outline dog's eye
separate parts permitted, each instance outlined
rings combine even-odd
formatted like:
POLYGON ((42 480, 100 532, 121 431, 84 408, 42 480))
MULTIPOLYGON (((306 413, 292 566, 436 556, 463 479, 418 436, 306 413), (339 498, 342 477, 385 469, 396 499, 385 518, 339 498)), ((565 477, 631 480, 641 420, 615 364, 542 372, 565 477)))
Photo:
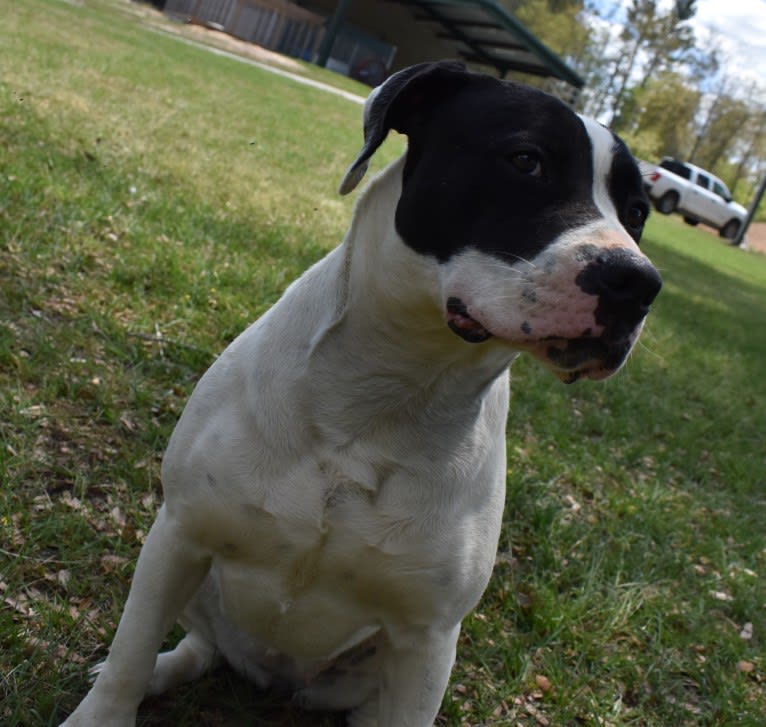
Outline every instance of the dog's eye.
POLYGON ((520 172, 526 175, 537 177, 542 177, 542 164, 539 156, 535 152, 515 152, 510 158, 511 164, 520 172))
POLYGON ((647 209, 642 205, 633 205, 628 208, 625 221, 628 227, 637 230, 641 229, 646 221, 647 217, 647 209))

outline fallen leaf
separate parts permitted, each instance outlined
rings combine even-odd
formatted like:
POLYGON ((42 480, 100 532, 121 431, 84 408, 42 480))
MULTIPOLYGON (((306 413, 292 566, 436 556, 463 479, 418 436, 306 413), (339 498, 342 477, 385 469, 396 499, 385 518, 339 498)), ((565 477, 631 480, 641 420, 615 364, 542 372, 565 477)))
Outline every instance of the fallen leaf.
POLYGON ((46 581, 57 584, 65 588, 69 583, 71 576, 70 570, 62 569, 54 573, 46 573, 44 577, 46 581))
POLYGON ((550 723, 547 717, 535 707, 531 704, 527 703, 525 706, 525 709, 529 715, 533 717, 537 723, 543 727, 548 727, 550 723))
POLYGON ((119 506, 115 506, 110 512, 110 515, 113 521, 120 527, 125 527, 126 523, 126 519, 119 506))
POLYGON ((491 716, 496 719, 500 718, 503 714, 507 711, 505 705, 501 703, 501 704, 496 707, 491 716))
POLYGON ((582 508, 580 504, 572 495, 568 494, 563 497, 565 502, 570 508, 574 512, 578 511, 582 508))
POLYGON ((548 692, 553 687, 549 679, 543 675, 539 674, 535 676, 535 682, 540 689, 544 692, 548 692))
POLYGON ((26 617, 30 617, 36 615, 36 612, 30 604, 29 598, 25 594, 21 593, 17 597, 9 596, 4 599, 4 603, 20 614, 26 617))
POLYGON ((748 640, 752 639, 753 635, 753 625, 750 621, 744 624, 744 625, 739 635, 742 640, 748 640))
POLYGON ((65 505, 71 509, 79 512, 83 510, 83 506, 81 501, 77 498, 72 496, 71 492, 65 492, 61 497, 61 502, 65 505))
POLYGON ((45 406, 41 404, 37 404, 22 409, 18 412, 23 416, 33 418, 41 416, 45 414, 46 412, 45 406))
POLYGON ((125 565, 128 561, 128 558, 111 554, 106 554, 101 557, 100 561, 102 569, 107 573, 110 573, 125 565))
POLYGON ((725 602, 731 602, 735 599, 729 593, 721 591, 710 591, 710 595, 717 600, 725 602))

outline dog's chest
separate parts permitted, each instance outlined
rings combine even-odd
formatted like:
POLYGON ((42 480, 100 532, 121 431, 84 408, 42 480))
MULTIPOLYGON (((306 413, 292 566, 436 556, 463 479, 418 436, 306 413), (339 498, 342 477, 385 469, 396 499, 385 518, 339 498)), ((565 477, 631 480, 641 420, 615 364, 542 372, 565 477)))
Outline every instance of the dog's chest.
POLYGON ((483 504, 469 512, 463 503, 432 499, 423 483, 414 483, 408 470, 391 466, 373 468, 379 478, 375 484, 363 476, 366 468, 323 459, 303 464, 288 473, 282 486, 271 488, 268 501, 241 503, 236 523, 231 523, 214 559, 213 571, 224 616, 267 646, 295 657, 326 659, 364 639, 380 627, 392 631, 440 622, 458 621, 474 604, 485 585, 492 562, 496 525, 483 504), (290 486, 307 475, 317 479, 309 487, 290 486))

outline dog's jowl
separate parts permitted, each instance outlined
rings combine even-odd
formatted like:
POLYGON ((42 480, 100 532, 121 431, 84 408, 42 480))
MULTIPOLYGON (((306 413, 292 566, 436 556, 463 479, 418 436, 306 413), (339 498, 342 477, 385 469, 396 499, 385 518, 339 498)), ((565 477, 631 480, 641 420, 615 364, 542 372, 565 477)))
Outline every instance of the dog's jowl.
POLYGON ((348 233, 341 244, 290 286, 276 305, 229 346, 198 384, 171 438, 161 470, 165 501, 142 550, 119 628, 90 693, 66 722, 67 727, 128 727, 143 697, 196 678, 222 660, 263 688, 286 689, 303 708, 347 711, 350 726, 425 727, 433 723, 449 680, 461 621, 480 599, 492 571, 504 505, 508 366, 521 351, 531 353, 564 382, 609 377, 626 361, 662 281, 638 245, 648 208, 637 166, 623 143, 606 129, 538 90, 467 72, 458 64, 445 62, 408 67, 372 93, 365 107, 364 147, 342 182, 341 192, 350 192, 363 177, 370 158, 392 128, 408 136, 408 152, 378 175, 360 196, 348 233), (177 619, 188 633, 175 650, 156 656, 164 637, 177 619))

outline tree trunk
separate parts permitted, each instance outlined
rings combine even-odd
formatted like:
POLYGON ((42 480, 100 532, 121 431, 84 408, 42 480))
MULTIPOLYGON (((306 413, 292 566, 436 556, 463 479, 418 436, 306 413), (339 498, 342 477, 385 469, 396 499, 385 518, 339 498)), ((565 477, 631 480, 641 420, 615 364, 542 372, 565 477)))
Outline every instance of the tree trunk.
POLYGON ((629 79, 635 65, 637 55, 641 44, 642 39, 640 36, 636 38, 634 45, 630 54, 628 66, 623 74, 619 90, 616 95, 613 103, 611 119, 608 126, 613 127, 619 115, 621 102, 626 90, 629 79))

